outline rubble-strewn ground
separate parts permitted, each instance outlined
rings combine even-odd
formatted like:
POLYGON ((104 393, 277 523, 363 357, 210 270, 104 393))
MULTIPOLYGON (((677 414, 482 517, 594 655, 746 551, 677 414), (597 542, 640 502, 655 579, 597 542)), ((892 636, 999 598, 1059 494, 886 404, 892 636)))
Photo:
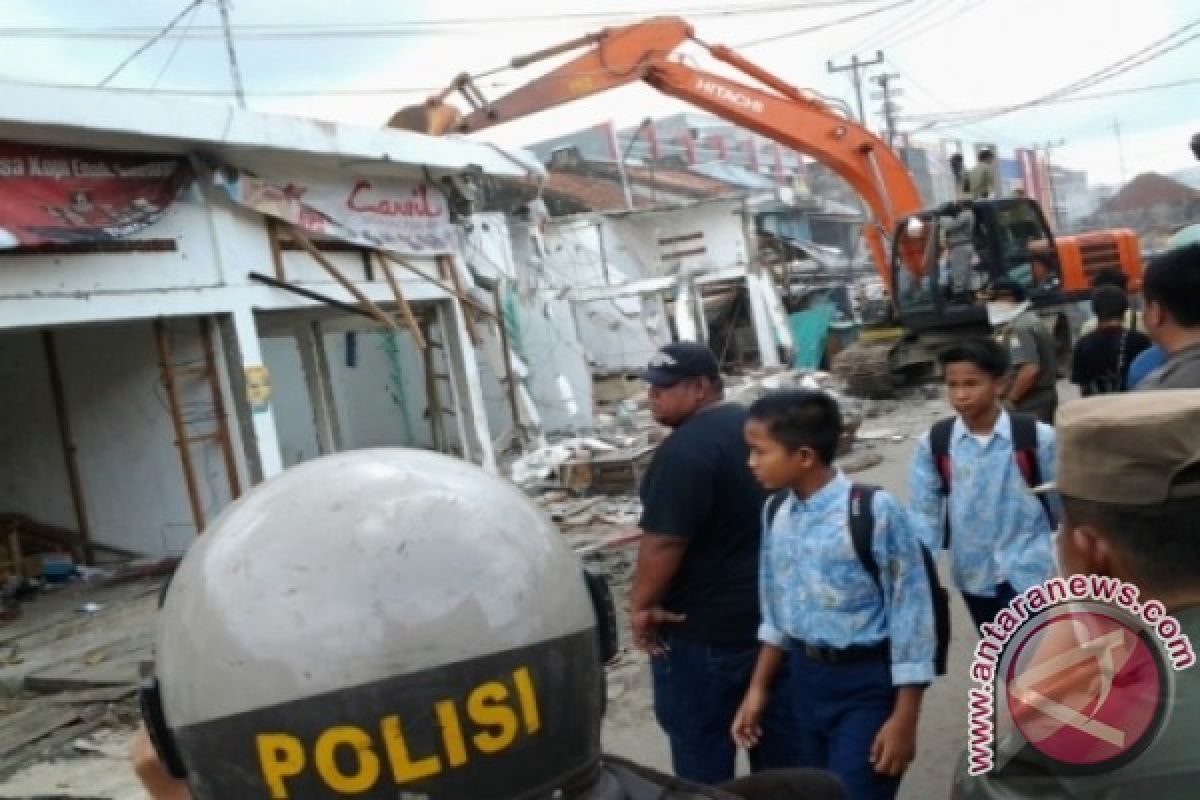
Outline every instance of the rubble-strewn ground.
MULTIPOLYGON (((561 491, 540 496, 573 547, 584 552, 587 563, 609 575, 621 613, 625 650, 609 671, 609 704, 603 732, 606 750, 669 770, 669 757, 665 741, 654 721, 649 677, 644 656, 629 649, 623 609, 633 565, 633 547, 604 547, 601 542, 636 525, 638 507, 633 496, 578 498, 561 491)), ((139 800, 143 797, 125 761, 131 715, 127 699, 79 706, 77 735, 49 740, 50 747, 28 749, 29 766, 9 778, 0 772, 0 799, 42 797, 109 798, 113 800, 139 800)), ((949 674, 936 682, 925 698, 917 759, 904 782, 900 797, 912 800, 946 797, 956 760, 964 745, 966 695, 969 654, 975 640, 965 608, 954 594, 954 629, 949 674)), ((37 645, 18 653, 4 650, 12 629, 0 626, 0 654, 35 662, 71 651, 86 664, 89 658, 104 661, 139 635, 148 635, 154 614, 153 583, 122 587, 125 596, 100 598, 105 608, 86 617, 75 611, 77 597, 42 609, 48 598, 27 606, 25 625, 40 614, 72 634, 67 640, 54 640, 53 625, 45 625, 41 640, 31 639, 37 645)), ((916 438, 947 410, 935 388, 911 390, 895 400, 862 401, 863 418, 855 447, 841 461, 857 481, 879 484, 905 499, 907 467, 916 438)), ((31 698, 4 697, 3 681, 23 667, 18 663, 0 667, 0 750, 17 735, 13 723, 31 698)))

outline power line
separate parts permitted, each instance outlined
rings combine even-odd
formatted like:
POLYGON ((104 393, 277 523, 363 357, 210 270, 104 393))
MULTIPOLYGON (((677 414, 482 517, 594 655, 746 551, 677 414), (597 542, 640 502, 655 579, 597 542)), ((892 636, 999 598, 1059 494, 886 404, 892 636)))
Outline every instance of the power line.
MULTIPOLYGON (((227 97, 234 94, 233 89, 194 89, 176 88, 154 89, 138 87, 116 86, 98 87, 90 84, 34 81, 17 78, 0 77, 0 84, 11 84, 37 88, 100 91, 119 94, 140 94, 191 97, 227 97)), ((443 90, 445 85, 435 86, 414 86, 402 87, 315 89, 249 90, 245 92, 246 96, 269 97, 383 96, 394 95, 429 94, 443 90)), ((479 84, 482 89, 500 89, 510 87, 510 83, 497 81, 479 84)))
POLYGON ((976 0, 975 5, 968 4, 964 5, 955 12, 939 20, 935 20, 929 24, 919 29, 911 30, 897 38, 885 41, 883 47, 896 47, 928 33, 932 30, 959 18, 983 5, 988 0, 976 0))
POLYGON ((883 35, 879 39, 879 30, 871 39, 871 45, 878 47, 886 47, 906 33, 919 27, 927 21, 934 18, 957 0, 941 0, 940 4, 934 3, 894 25, 882 31, 883 35))
POLYGON ((752 40, 735 45, 736 48, 742 49, 775 42, 828 29, 833 27, 851 23, 862 19, 889 11, 902 6, 911 4, 915 0, 900 0, 887 6, 834 20, 767 37, 752 40))
MULTIPOLYGON (((925 121, 942 128, 951 128, 968 127, 976 121, 970 118, 987 119, 1010 111, 1012 106, 980 108, 944 113, 937 112, 922 114, 918 113, 901 115, 902 119, 910 121, 925 121), (960 117, 966 117, 968 121, 958 121, 960 117)), ((1080 102, 1168 89, 1200 83, 1200 76, 1173 81, 1130 87, 1082 95, 1073 95, 1029 104, 1026 108, 1032 108, 1067 103, 1080 102)))
POLYGON ((940 2, 946 2, 946 0, 921 0, 925 5, 921 6, 905 19, 887 24, 875 30, 870 34, 860 39, 852 45, 839 51, 835 56, 845 56, 869 45, 883 35, 897 27, 909 26, 914 18, 919 18, 931 12, 936 4, 940 2))
POLYGON ((246 105, 243 83, 235 49, 233 34, 230 23, 228 4, 228 0, 216 0, 219 9, 222 25, 223 35, 235 96, 239 107, 245 109, 246 105))
POLYGON ((189 14, 201 5, 206 0, 194 0, 186 7, 165 26, 130 54, 97 85, 103 88, 124 69, 130 63, 164 37, 189 14))
MULTIPOLYGON (((375 23, 347 23, 324 25, 300 25, 275 23, 245 24, 233 27, 239 39, 376 38, 429 34, 440 28, 506 26, 546 23, 550 24, 601 21, 634 22, 644 19, 647 13, 658 15, 680 15, 695 19, 774 14, 879 3, 884 0, 807 0, 807 2, 726 4, 721 6, 654 8, 633 12, 578 12, 537 15, 448 18, 379 24, 375 23)), ((110 39, 140 39, 155 32, 153 28, 140 27, 86 28, 60 26, 56 27, 0 27, 0 37, 110 39)), ((196 26, 187 36, 193 39, 219 39, 223 35, 220 26, 196 26)))
POLYGON ((151 85, 151 88, 156 88, 170 66, 174 61, 181 48, 184 41, 183 35, 190 29, 196 18, 196 13, 200 7, 198 5, 193 7, 192 11, 188 17, 180 36, 176 38, 175 44, 151 85))
MULTIPOLYGON (((980 121, 1049 103, 1120 76, 1139 66, 1162 57, 1200 38, 1200 32, 1166 46, 1162 45, 1194 27, 1200 26, 1200 19, 1176 30, 1167 36, 1088 75, 1074 82, 1028 101, 998 108, 975 119, 966 119, 967 123, 980 121)), ((936 121, 931 125, 943 125, 936 121)))

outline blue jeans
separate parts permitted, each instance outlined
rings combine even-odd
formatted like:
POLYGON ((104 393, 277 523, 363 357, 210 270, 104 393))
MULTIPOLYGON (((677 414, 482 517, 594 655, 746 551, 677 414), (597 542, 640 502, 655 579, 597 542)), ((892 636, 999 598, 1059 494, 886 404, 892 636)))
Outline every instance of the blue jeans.
MULTIPOLYGON (((675 635, 666 635, 663 640, 669 649, 664 655, 652 659, 655 715, 670 742, 674 773, 679 777, 697 783, 713 785, 732 780, 735 774, 736 746, 731 737, 732 722, 750 683, 760 648, 757 642, 734 645, 707 644, 675 635)), ((748 753, 752 771, 800 766, 789 681, 783 672, 773 688, 771 699, 762 721, 763 736, 759 744, 748 753)))
POLYGON ((988 597, 962 592, 962 596, 977 629, 985 622, 993 622, 996 615, 1014 599, 1016 595, 1014 587, 1007 581, 996 586, 994 597, 988 597))
POLYGON ((827 769, 841 779, 849 796, 855 800, 890 800, 895 797, 900 780, 877 774, 869 761, 870 749, 876 735, 894 709, 896 695, 888 660, 827 664, 808 659, 801 650, 790 653, 790 673, 804 766, 827 769))

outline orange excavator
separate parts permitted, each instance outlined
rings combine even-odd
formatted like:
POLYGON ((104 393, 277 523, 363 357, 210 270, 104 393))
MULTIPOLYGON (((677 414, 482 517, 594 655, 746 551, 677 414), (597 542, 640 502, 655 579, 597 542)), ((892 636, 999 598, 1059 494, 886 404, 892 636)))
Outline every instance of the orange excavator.
MULTIPOLYGON (((894 312, 889 327, 873 331, 843 355, 839 371, 855 388, 868 393, 884 392, 895 377, 912 378, 931 371, 937 351, 950 340, 991 331, 987 308, 973 294, 953 295, 947 291, 942 230, 959 209, 955 204, 924 210, 915 183, 898 152, 815 93, 797 88, 724 46, 701 42, 685 19, 660 17, 623 27, 607 29, 512 60, 504 69, 516 69, 582 49, 584 53, 498 99, 487 100, 476 81, 481 76, 459 75, 450 86, 422 104, 399 110, 388 126, 435 135, 475 132, 638 81, 819 161, 843 178, 858 194, 871 214, 863 236, 892 298, 894 312), (757 83, 744 83, 685 64, 672 54, 689 41, 757 83), (470 107, 466 114, 445 101, 457 91, 470 107)), ((980 289, 1002 275, 1020 280, 1059 344, 1061 365, 1068 363, 1072 339, 1071 307, 1090 292, 1091 275, 1102 269, 1119 269, 1129 276, 1132 289, 1140 286, 1141 262, 1136 235, 1129 231, 1104 231, 1056 238, 1037 203, 1025 197, 974 200, 974 275, 980 289)))

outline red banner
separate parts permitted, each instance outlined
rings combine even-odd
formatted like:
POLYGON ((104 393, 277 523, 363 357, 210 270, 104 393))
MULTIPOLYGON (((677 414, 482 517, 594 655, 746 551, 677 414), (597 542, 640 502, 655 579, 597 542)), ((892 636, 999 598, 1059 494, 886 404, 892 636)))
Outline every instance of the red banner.
POLYGON ((179 157, 63 149, 13 143, 0 143, 0 249, 55 243, 64 244, 111 240, 134 235, 159 219, 192 175, 187 160, 179 157))

